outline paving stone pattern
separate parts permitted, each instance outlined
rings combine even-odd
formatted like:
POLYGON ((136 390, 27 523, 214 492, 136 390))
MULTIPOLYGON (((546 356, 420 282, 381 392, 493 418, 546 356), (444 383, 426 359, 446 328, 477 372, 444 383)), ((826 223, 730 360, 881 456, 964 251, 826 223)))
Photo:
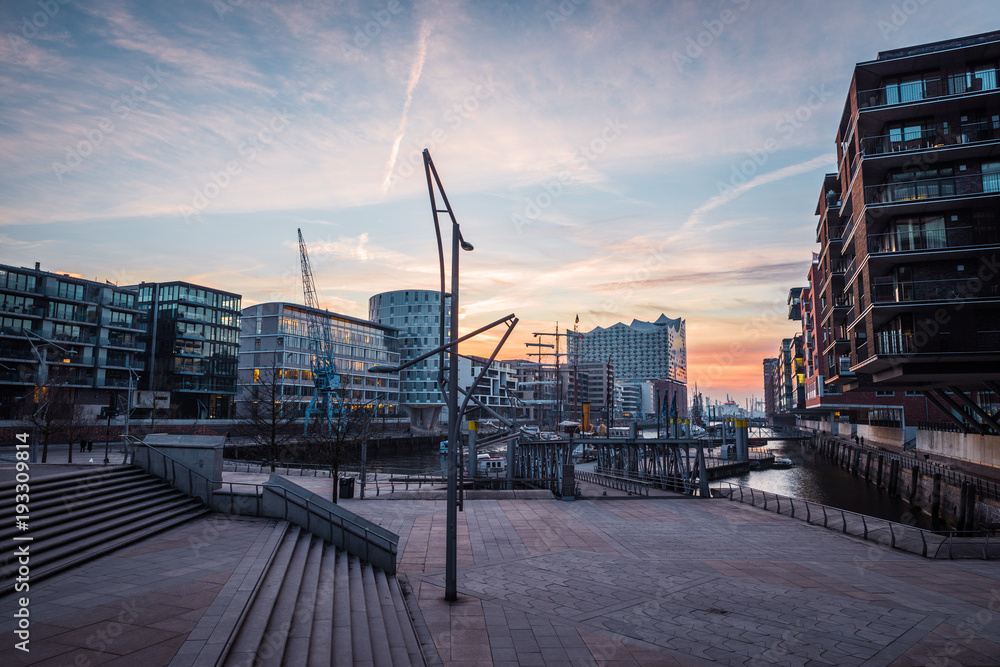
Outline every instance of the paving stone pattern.
POLYGON ((720 500, 634 498, 575 501, 468 500, 459 516, 458 603, 443 602, 444 502, 424 501, 416 512, 411 501, 349 502, 350 509, 387 526, 413 520, 400 562, 416 592, 420 608, 444 664, 575 665, 1000 665, 1000 566, 978 561, 933 561, 888 549, 761 510, 720 500))

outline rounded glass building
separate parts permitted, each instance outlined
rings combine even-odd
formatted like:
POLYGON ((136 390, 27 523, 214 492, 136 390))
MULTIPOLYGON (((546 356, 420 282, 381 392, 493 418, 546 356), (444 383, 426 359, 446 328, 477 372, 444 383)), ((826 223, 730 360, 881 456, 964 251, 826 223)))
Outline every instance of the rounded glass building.
MULTIPOLYGON (((441 319, 441 293, 436 290, 397 290, 374 295, 369 300, 369 321, 400 329, 399 342, 400 364, 405 363, 434 349, 440 345, 441 319)), ((411 428, 426 431, 435 430, 446 401, 438 387, 439 358, 435 356, 399 373, 399 406, 409 414, 411 428)), ((449 337, 450 303, 445 303, 445 339, 449 337)))

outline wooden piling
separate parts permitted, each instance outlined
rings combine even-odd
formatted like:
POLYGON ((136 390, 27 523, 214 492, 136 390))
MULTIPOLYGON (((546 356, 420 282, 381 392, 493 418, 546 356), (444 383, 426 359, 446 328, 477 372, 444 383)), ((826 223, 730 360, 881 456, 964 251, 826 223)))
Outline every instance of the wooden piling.
POLYGON ((941 500, 941 489, 942 477, 941 473, 934 473, 933 478, 933 485, 931 505, 931 514, 932 528, 937 529, 940 521, 939 517, 941 500))

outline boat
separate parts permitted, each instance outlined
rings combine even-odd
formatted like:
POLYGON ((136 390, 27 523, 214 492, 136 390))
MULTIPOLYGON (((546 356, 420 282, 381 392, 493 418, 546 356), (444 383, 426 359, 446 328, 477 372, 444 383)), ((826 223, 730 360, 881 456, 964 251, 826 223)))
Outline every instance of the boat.
POLYGON ((501 475, 506 472, 506 457, 496 455, 488 453, 481 453, 477 455, 477 470, 479 475, 486 476, 501 475))
POLYGON ((794 463, 791 459, 785 458, 777 458, 772 465, 772 468, 779 469, 786 469, 794 467, 794 463))

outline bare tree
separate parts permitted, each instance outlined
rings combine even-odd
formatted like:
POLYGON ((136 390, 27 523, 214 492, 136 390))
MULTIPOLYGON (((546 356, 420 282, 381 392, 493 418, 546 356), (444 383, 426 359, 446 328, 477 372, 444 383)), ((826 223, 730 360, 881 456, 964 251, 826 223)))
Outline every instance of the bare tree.
POLYGON ((347 404, 345 400, 346 391, 340 389, 330 396, 337 397, 328 416, 320 409, 309 425, 307 434, 302 439, 302 444, 314 451, 320 460, 330 467, 333 488, 331 496, 332 502, 337 503, 339 488, 340 471, 343 465, 353 460, 353 456, 360 444, 370 437, 375 411, 367 407, 347 404))
POLYGON ((233 429, 235 436, 248 439, 265 449, 270 466, 270 471, 274 472, 280 450, 295 439, 300 433, 301 427, 296 424, 298 416, 297 402, 285 400, 283 393, 282 371, 275 367, 255 371, 254 383, 244 387, 241 399, 237 404, 236 416, 233 429))
POLYGON ((44 384, 36 388, 25 400, 25 421, 30 425, 42 447, 41 462, 46 463, 49 445, 74 436, 78 433, 78 415, 74 390, 66 385, 65 374, 54 369, 49 374, 44 384))

